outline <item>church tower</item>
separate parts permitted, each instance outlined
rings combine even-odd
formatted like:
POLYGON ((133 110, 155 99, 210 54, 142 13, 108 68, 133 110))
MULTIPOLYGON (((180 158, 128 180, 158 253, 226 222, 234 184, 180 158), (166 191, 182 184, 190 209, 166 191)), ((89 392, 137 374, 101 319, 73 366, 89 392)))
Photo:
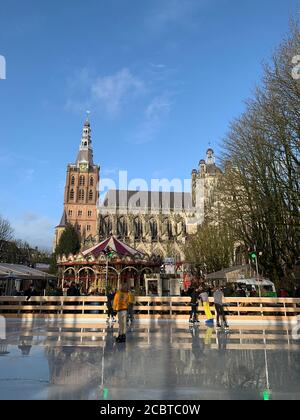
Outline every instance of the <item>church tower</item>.
POLYGON ((62 218, 60 224, 56 226, 55 233, 54 248, 58 243, 61 235, 67 223, 71 223, 72 225, 76 226, 80 235, 82 242, 97 239, 97 211, 99 194, 98 191, 100 166, 93 164, 93 154, 90 123, 87 117, 83 128, 78 155, 75 164, 69 164, 67 167, 66 182, 64 196, 64 209, 62 218))
POLYGON ((218 179, 222 174, 221 169, 217 166, 215 162, 215 158, 213 149, 209 148, 206 153, 206 159, 201 159, 199 163, 199 168, 192 171, 192 184, 191 188, 192 192, 192 201, 193 205, 196 209, 203 205, 207 208, 207 204, 211 201, 213 195, 213 191, 218 179))

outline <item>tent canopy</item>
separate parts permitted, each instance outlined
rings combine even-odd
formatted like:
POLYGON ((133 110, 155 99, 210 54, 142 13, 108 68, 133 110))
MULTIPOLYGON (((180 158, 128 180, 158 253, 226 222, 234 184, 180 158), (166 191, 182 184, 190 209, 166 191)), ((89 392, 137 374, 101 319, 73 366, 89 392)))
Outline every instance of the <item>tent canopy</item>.
POLYGON ((84 256, 92 255, 97 258, 101 253, 105 253, 106 251, 111 250, 119 256, 123 257, 127 256, 132 257, 137 257, 144 258, 146 255, 122 242, 112 235, 111 237, 106 239, 100 243, 82 252, 84 256))
POLYGON ((25 265, 18 264, 0 263, 0 279, 13 279, 17 278, 20 279, 24 279, 41 280, 46 278, 51 279, 55 279, 56 277, 52 275, 33 268, 29 267, 25 265))
POLYGON ((237 279, 232 281, 232 283, 239 283, 248 285, 259 286, 270 286, 274 287, 274 283, 267 279, 263 279, 259 281, 254 278, 250 278, 252 279, 237 279))

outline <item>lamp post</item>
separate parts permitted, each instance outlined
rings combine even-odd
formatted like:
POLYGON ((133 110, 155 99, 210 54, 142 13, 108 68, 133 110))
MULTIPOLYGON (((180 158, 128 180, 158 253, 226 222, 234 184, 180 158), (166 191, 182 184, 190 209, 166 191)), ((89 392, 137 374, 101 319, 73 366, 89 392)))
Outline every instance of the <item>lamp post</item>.
POLYGON ((106 255, 106 271, 105 286, 105 290, 107 294, 108 280, 108 269, 109 259, 107 253, 106 255))
POLYGON ((114 252, 110 247, 106 247, 103 251, 106 256, 106 272, 105 289, 107 293, 108 281, 108 276, 109 262, 109 258, 111 258, 113 256, 114 252))
POLYGON ((255 257, 256 269, 256 273, 258 284, 259 292, 259 296, 261 299, 261 289, 259 277, 258 259, 257 251, 256 246, 255 244, 254 248, 255 252, 255 257))
POLYGON ((256 269, 256 279, 258 284, 259 294, 260 299, 261 297, 261 290, 259 276, 258 259, 258 257, 256 245, 254 247, 254 251, 250 252, 250 259, 251 257, 252 261, 255 261, 256 269))

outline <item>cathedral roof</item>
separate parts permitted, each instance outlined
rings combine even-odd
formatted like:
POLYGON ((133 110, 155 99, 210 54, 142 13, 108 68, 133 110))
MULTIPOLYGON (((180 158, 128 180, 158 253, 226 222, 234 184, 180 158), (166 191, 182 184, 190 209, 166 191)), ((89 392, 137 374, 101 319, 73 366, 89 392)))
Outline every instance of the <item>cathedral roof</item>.
POLYGON ((79 164, 84 162, 89 163, 90 166, 93 166, 93 154, 91 149, 80 149, 78 153, 76 163, 76 165, 80 165, 79 164))
POLYGON ((193 208, 192 203, 192 198, 191 193, 148 191, 109 190, 106 195, 102 207, 112 207, 138 209, 149 208, 155 210, 160 209, 177 211, 190 210, 193 208))
POLYGON ((209 164, 207 165, 206 166, 206 172, 208 175, 212 175, 213 177, 213 175, 222 174, 222 171, 217 165, 213 164, 209 164))
POLYGON ((66 212, 64 211, 59 224, 57 227, 66 227, 67 223, 67 219, 66 212))

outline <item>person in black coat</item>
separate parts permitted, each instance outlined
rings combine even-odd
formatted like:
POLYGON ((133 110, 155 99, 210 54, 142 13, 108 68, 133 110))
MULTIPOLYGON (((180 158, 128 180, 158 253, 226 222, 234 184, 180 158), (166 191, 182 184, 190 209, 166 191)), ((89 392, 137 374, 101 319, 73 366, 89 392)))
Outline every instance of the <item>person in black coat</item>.
POLYGON ((35 289, 33 284, 30 284, 29 288, 25 290, 24 295, 24 296, 28 296, 27 297, 26 301, 29 301, 32 296, 36 296, 38 295, 35 289))
POLYGON ((79 292, 77 286, 76 288, 75 282, 72 282, 70 287, 68 288, 67 292, 67 296, 79 296, 79 292))
POLYGON ((198 311, 199 297, 199 293, 194 289, 192 289, 190 294, 191 300, 191 307, 189 323, 198 323, 198 311))

